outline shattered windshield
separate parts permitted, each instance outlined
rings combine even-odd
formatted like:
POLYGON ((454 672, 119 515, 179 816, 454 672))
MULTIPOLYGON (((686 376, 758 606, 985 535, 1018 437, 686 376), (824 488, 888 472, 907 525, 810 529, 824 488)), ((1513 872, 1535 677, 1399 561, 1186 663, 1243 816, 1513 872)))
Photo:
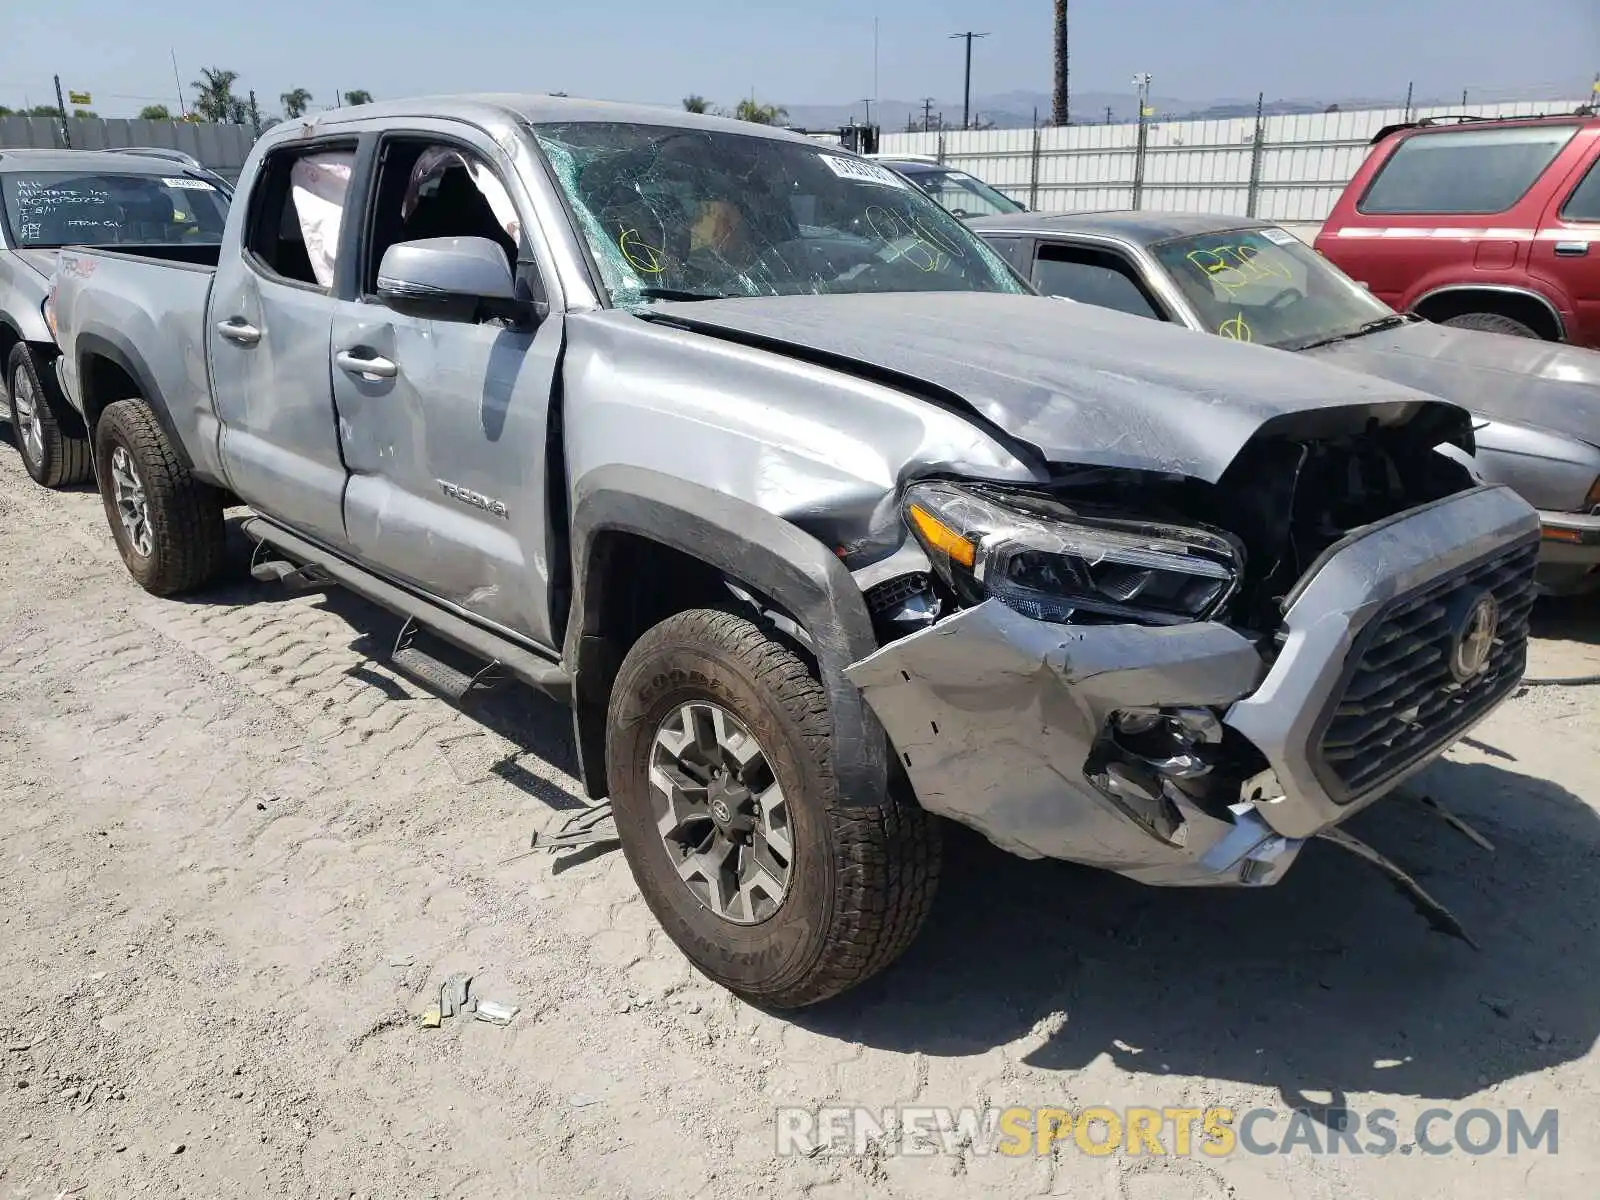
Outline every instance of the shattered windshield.
POLYGON ((881 165, 804 142, 718 130, 587 122, 537 125, 533 129, 560 182, 615 305, 633 305, 653 300, 863 292, 940 291, 1026 292, 1026 288, 989 248, 903 177, 881 165))
POLYGON ((1196 312, 1205 328, 1225 337, 1291 350, 1360 331, 1365 324, 1394 315, 1393 310, 1320 256, 1292 233, 1276 227, 1233 230, 1170 240, 1153 246, 1153 252, 1196 312))

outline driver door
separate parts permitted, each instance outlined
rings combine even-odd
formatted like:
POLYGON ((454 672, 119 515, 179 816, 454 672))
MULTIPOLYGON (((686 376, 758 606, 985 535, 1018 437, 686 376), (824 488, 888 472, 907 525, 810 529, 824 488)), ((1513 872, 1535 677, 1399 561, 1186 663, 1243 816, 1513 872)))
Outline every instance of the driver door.
POLYGON ((377 272, 386 248, 401 241, 450 236, 487 237, 500 243, 528 295, 543 295, 538 269, 516 216, 532 211, 494 144, 464 127, 437 121, 435 127, 388 133, 381 142, 367 206, 358 293, 334 306, 329 363, 349 480, 344 499, 344 522, 355 551, 371 566, 466 613, 548 647, 553 643, 549 605, 550 564, 546 528, 546 457, 550 401, 563 337, 562 317, 554 313, 532 328, 407 315, 386 307, 376 296, 377 272), (491 205, 480 185, 501 188, 491 205), (427 163, 459 163, 430 175, 427 163))

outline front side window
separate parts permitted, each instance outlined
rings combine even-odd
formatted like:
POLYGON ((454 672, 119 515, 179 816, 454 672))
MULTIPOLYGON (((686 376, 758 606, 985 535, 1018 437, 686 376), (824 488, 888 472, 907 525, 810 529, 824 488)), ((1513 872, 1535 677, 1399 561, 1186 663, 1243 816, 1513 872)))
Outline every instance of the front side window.
POLYGON ((436 143, 418 138, 399 137, 386 140, 372 212, 363 285, 365 294, 375 294, 377 277, 384 253, 397 243, 440 237, 479 237, 495 242, 506 256, 508 267, 516 271, 522 252, 521 224, 509 192, 495 171, 476 154, 452 143, 436 143))
POLYGON ((1365 324, 1394 315, 1391 309, 1287 231, 1274 227, 1226 231, 1170 240, 1152 246, 1153 253, 1209 331, 1231 339, 1291 349, 1360 331, 1365 324))
POLYGON ((941 206, 957 217, 974 217, 1025 212, 1025 207, 974 176, 952 169, 908 169, 907 176, 941 206))
POLYGON ((211 183, 174 168, 172 176, 113 174, 86 171, 6 173, 0 176, 0 195, 10 245, 23 249, 52 249, 67 245, 100 246, 198 244, 220 244, 228 207, 227 197, 211 183))
POLYGON ((1414 134, 1404 139, 1379 170, 1357 208, 1363 214, 1492 214, 1506 211, 1518 202, 1577 132, 1575 124, 1414 134))
POLYGON ((1041 246, 1035 270, 1035 284, 1042 293, 1138 316, 1160 320, 1160 313, 1135 276, 1131 265, 1112 252, 1045 246, 1041 246))
POLYGON ((880 165, 803 141, 728 131, 603 122, 535 125, 534 129, 589 247, 613 304, 628 306, 657 300, 862 292, 946 291, 1025 292, 1025 286, 970 230, 896 173, 880 165))

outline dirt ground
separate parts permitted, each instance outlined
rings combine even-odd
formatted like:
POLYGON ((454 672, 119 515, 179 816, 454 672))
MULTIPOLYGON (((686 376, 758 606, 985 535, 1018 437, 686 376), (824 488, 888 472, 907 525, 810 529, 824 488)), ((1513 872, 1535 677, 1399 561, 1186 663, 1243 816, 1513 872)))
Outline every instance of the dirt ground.
MULTIPOLYGON (((525 854, 530 834, 578 805, 566 714, 521 690, 496 692, 460 711, 398 679, 380 664, 395 622, 348 595, 290 595, 235 571, 235 581, 202 597, 159 602, 137 590, 116 559, 96 495, 43 493, 27 480, 8 444, 0 460, 0 1096, 0 1197, 815 1197, 1072 1196, 1111 1200, 1266 1200, 1279 1197, 1562 1197, 1597 1194, 1600 1000, 1600 689, 1534 688, 1501 710, 1422 781, 1496 844, 1489 855, 1411 801, 1385 801, 1353 824, 1456 910, 1483 950, 1434 934, 1372 869, 1329 845, 1313 844, 1281 886, 1260 892, 1156 891, 1065 865, 1014 861, 955 830, 936 912, 908 957, 878 980, 837 1002, 784 1018, 755 1011, 701 980, 653 926, 615 849, 560 859, 525 854), (905 1155, 881 1138, 863 1156, 775 1156, 777 1105, 859 1104, 1264 1107, 1330 1124, 1383 1107, 1399 1114, 1400 1149, 1392 1155, 1089 1156, 1067 1142, 1046 1155, 905 1155), (1560 1109, 1559 1152, 1426 1155, 1410 1144, 1409 1123, 1429 1107, 1506 1109, 1560 1109), (476 995, 521 1006, 509 1027, 458 1018, 426 1030, 418 1016, 453 971, 471 972, 476 995)), ((1600 672, 1600 604, 1542 611, 1533 675, 1600 672)))

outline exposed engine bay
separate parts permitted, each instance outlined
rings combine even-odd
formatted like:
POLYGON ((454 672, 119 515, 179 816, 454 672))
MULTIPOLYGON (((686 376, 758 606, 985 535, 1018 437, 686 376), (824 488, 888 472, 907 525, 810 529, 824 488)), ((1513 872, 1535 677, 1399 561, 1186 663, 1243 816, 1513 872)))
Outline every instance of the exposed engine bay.
MULTIPOLYGON (((1250 441, 1216 482, 1123 469, 1059 469, 1048 487, 1026 488, 923 478, 903 488, 901 515, 929 565, 872 582, 865 595, 885 650, 853 668, 926 805, 973 825, 1013 852, 1086 861, 1151 883, 1263 885, 1277 881, 1303 844, 1431 758, 1484 703, 1493 703, 1519 672, 1527 515, 1434 447, 1461 434, 1447 409, 1419 411, 1414 421, 1309 437, 1261 435, 1250 441), (1431 675, 1437 631, 1407 616, 1412 642, 1382 630, 1384 673, 1369 686, 1345 656, 1380 635, 1360 628, 1374 613, 1374 583, 1383 602, 1410 588, 1395 546, 1416 558, 1421 579, 1445 563, 1422 567, 1447 540, 1470 540, 1469 529, 1481 536, 1467 567, 1432 585, 1441 622, 1453 620, 1462 596, 1495 595, 1511 642, 1497 674, 1437 686, 1431 675), (1359 796, 1322 781, 1328 714, 1342 714, 1340 686, 1361 692, 1385 774, 1359 796), (1412 694, 1460 692, 1413 743, 1392 732, 1418 716, 1392 715, 1374 702, 1412 694), (1339 634, 1320 661, 1309 644, 1312 629, 1339 634), (979 754, 1008 764, 1002 780, 974 764, 979 754), (1366 566, 1402 571, 1391 588, 1366 566), (1508 582, 1502 587, 1482 564, 1486 551, 1508 582)), ((1450 924, 1412 880, 1407 893, 1443 928, 1450 924)))

